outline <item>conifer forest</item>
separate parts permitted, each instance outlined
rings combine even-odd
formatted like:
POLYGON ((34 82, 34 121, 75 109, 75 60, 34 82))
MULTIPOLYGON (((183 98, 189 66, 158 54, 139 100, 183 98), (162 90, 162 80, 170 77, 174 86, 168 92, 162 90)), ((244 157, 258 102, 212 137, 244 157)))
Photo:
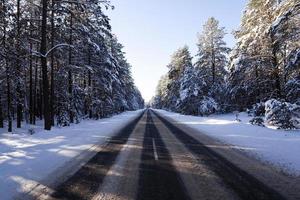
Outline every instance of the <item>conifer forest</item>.
POLYGON ((225 113, 235 111, 246 111, 254 113, 254 122, 261 121, 260 117, 266 115, 266 119, 269 123, 284 128, 282 129, 299 127, 300 104, 300 0, 262 0, 250 0, 244 12, 239 29, 234 32, 236 43, 235 47, 231 49, 227 47, 224 39, 225 33, 225 27, 221 27, 218 20, 213 17, 208 19, 204 25, 203 30, 198 36, 198 53, 193 59, 187 46, 179 49, 175 52, 168 66, 169 72, 161 78, 157 87, 156 95, 152 100, 151 104, 155 107, 191 115, 209 115, 215 113, 225 113))
POLYGON ((66 126, 72 123, 77 123, 83 118, 89 118, 98 119, 127 110, 142 108, 144 103, 139 91, 135 86, 131 74, 131 66, 127 61, 121 45, 111 30, 109 19, 102 11, 113 7, 108 1, 90 0, 67 1, 55 0, 1 0, 0 5, 0 91, 0 128, 7 124, 8 130, 12 131, 13 121, 16 120, 16 125, 19 129, 23 123, 35 124, 36 120, 44 120, 45 130, 50 130, 53 125, 66 126))

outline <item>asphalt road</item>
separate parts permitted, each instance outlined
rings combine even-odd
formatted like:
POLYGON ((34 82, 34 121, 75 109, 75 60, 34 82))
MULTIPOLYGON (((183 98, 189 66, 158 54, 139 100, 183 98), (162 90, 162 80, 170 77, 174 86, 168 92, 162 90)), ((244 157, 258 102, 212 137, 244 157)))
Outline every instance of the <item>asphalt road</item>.
POLYGON ((166 118, 151 110, 146 110, 141 116, 127 126, 107 142, 101 150, 72 176, 55 188, 47 195, 32 197, 32 199, 71 200, 176 200, 198 200, 203 199, 208 200, 223 199, 236 200, 234 199, 265 200, 294 199, 300 199, 299 180, 283 174, 275 169, 260 162, 229 146, 214 140, 183 125, 166 118))

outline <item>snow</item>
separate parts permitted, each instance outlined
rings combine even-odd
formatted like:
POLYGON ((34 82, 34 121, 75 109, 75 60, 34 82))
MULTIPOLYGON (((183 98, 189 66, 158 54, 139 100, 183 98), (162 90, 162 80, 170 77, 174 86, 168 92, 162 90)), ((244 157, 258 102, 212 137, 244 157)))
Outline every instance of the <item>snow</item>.
POLYGON ((127 112, 105 119, 97 120, 84 120, 79 124, 75 124, 69 127, 61 128, 56 127, 50 132, 42 130, 42 124, 35 126, 35 135, 29 135, 28 130, 32 126, 26 126, 13 132, 16 134, 6 133, 4 129, 0 129, 0 200, 9 200, 14 198, 14 196, 21 192, 27 192, 40 183, 58 169, 62 167, 80 154, 89 150, 96 144, 103 144, 106 139, 110 137, 140 114, 142 110, 137 111, 127 112))
POLYGON ((284 16, 279 16, 273 23, 271 27, 271 32, 274 34, 277 30, 277 29, 284 20, 286 20, 286 15, 282 15, 284 16))
POLYGON ((180 100, 183 101, 188 97, 188 91, 189 93, 188 87, 187 89, 181 90, 180 93, 180 100))
POLYGON ((300 63, 300 48, 298 49, 294 49, 296 50, 292 51, 288 57, 289 57, 289 60, 287 65, 286 68, 290 70, 297 67, 300 63))
POLYGON ((181 115, 176 113, 169 112, 162 110, 155 110, 159 113, 175 120, 180 124, 184 124, 190 127, 198 130, 202 133, 208 135, 225 143, 233 145, 238 149, 267 163, 271 164, 289 174, 300 176, 300 158, 299 154, 300 150, 300 130, 290 130, 292 131, 277 130, 270 126, 268 127, 261 127, 249 124, 250 117, 245 113, 240 113, 239 118, 242 122, 236 122, 234 114, 215 115, 208 117, 201 117, 181 115))

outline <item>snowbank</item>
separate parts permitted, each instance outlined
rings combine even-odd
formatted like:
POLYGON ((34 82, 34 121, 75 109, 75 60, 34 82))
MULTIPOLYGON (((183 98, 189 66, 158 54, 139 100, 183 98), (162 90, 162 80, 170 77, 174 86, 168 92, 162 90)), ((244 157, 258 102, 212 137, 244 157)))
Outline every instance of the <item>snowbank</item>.
POLYGON ((216 115, 209 117, 204 117, 186 116, 162 110, 156 110, 158 113, 171 118, 181 123, 198 130, 202 133, 213 137, 223 142, 234 145, 238 148, 257 158, 280 168, 284 171, 291 174, 300 175, 300 130, 286 131, 280 130, 276 130, 271 127, 260 127, 249 124, 250 117, 248 117, 246 113, 241 113, 239 117, 242 121, 240 122, 235 121, 235 114, 216 115))
POLYGON ((97 121, 93 120, 89 120, 83 121, 79 124, 64 128, 53 128, 53 130, 49 132, 43 131, 41 126, 36 127, 36 134, 31 135, 27 134, 29 126, 18 130, 18 134, 5 133, 4 129, 0 129, 0 200, 6 200, 13 199, 14 195, 20 192, 29 191, 39 183, 68 162, 77 156, 93 147, 95 144, 104 143, 106 139, 114 134, 128 123, 138 117, 142 110, 137 111, 127 112, 115 116, 111 118, 103 119, 97 121))

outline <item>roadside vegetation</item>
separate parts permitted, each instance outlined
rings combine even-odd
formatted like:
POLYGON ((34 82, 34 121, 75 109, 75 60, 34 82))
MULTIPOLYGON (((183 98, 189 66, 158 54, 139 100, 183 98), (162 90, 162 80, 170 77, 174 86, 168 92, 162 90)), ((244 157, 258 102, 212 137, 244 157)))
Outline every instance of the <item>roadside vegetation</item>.
POLYGON ((187 46, 179 49, 175 52, 168 67, 169 71, 158 83, 156 95, 150 103, 153 107, 190 115, 209 115, 215 113, 224 113, 236 111, 246 111, 253 116, 251 123, 260 125, 265 122, 283 129, 294 129, 300 127, 300 31, 300 4, 298 0, 286 0, 282 1, 272 0, 250 0, 243 15, 240 27, 234 34, 237 42, 233 49, 228 48, 224 40, 225 28, 220 26, 218 20, 211 16, 203 27, 203 32, 198 35, 198 54, 193 58, 187 46))
POLYGON ((10 133, 13 129, 14 121, 16 121, 16 128, 21 128, 25 123, 35 125, 37 120, 44 120, 44 128, 49 131, 53 125, 68 126, 73 123, 78 123, 82 118, 98 119, 128 110, 135 110, 143 107, 144 103, 140 93, 135 86, 131 73, 131 67, 125 57, 122 46, 112 32, 108 16, 104 14, 103 10, 113 8, 108 1, 93 0, 89 1, 79 0, 70 1, 48 0, 0 0, 0 128, 6 127, 10 133))

